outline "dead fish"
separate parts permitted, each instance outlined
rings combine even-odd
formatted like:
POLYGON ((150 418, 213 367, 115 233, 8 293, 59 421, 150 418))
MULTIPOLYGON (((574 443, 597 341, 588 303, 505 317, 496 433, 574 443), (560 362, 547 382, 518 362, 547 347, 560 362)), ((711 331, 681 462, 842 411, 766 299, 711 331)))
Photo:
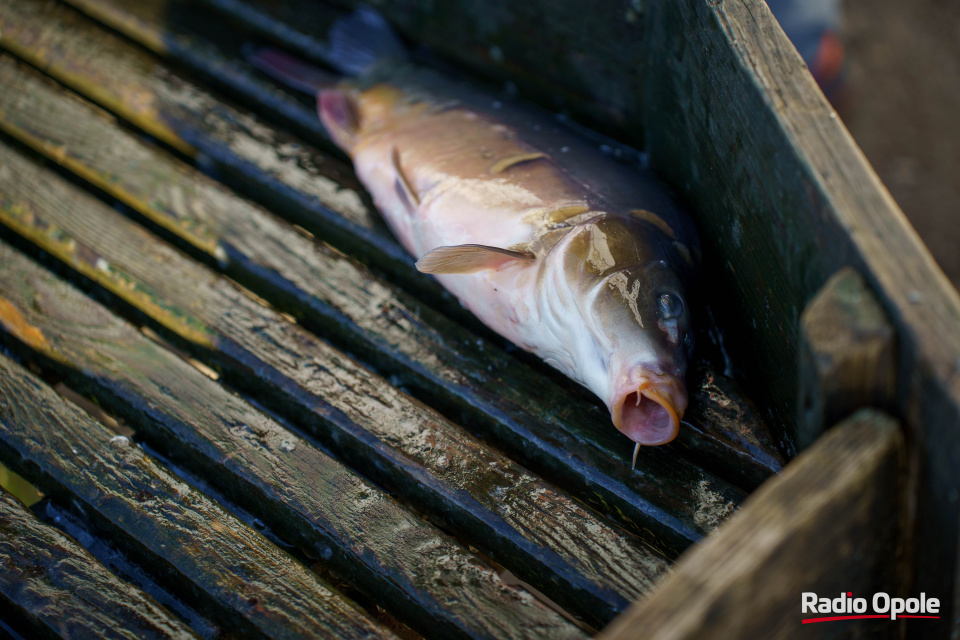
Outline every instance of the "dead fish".
POLYGON ((254 64, 289 84, 318 91, 318 113, 331 138, 352 158, 356 172, 399 240, 417 259, 417 269, 433 275, 489 327, 596 393, 608 405, 615 427, 635 443, 634 464, 639 445, 663 445, 675 437, 688 402, 684 376, 692 347, 690 306, 685 295, 699 259, 698 239, 690 219, 652 178, 607 156, 600 148, 561 128, 555 119, 533 109, 504 104, 475 89, 408 63, 403 46, 382 17, 371 9, 361 9, 334 25, 326 58, 349 78, 332 85, 322 72, 278 51, 262 50, 252 56, 254 64))

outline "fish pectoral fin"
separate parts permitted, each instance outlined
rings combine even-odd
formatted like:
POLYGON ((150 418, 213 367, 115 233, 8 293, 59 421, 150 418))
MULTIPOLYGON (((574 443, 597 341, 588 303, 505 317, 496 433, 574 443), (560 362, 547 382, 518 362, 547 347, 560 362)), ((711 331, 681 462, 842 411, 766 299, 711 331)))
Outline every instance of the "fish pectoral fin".
POLYGON ((419 259, 416 264, 418 270, 424 273, 433 274, 468 274, 489 269, 498 269, 513 261, 531 261, 537 259, 533 253, 473 244, 451 246, 444 246, 431 250, 419 259))

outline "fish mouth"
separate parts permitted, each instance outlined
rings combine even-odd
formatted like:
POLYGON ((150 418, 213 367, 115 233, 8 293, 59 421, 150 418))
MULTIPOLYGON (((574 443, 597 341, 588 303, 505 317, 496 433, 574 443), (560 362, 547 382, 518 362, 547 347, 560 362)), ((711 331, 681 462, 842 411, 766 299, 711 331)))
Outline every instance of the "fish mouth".
POLYGON ((636 443, 648 446, 663 445, 673 440, 678 434, 680 421, 687 404, 686 391, 682 382, 671 379, 663 383, 657 383, 647 380, 641 381, 635 390, 629 390, 620 394, 613 406, 612 416, 615 427, 636 443))

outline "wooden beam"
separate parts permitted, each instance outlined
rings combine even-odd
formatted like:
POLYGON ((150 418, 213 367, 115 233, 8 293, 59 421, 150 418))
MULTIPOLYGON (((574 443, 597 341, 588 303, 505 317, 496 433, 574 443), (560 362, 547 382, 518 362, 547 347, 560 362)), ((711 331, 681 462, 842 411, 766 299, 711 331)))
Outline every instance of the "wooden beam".
POLYGON ((813 443, 825 428, 861 407, 873 407, 890 411, 895 405, 897 362, 894 330, 877 300, 856 271, 848 267, 835 274, 807 306, 801 317, 800 391, 798 435, 798 447, 805 448, 813 443))
MULTIPOLYGON (((692 203, 714 267, 705 272, 709 289, 724 292, 722 325, 730 329, 728 348, 751 358, 745 379, 748 393, 769 410, 770 423, 787 427, 777 437, 792 441, 798 394, 797 368, 783 364, 795 362, 802 309, 834 272, 847 265, 858 269, 897 330, 899 368, 896 411, 915 446, 917 466, 913 488, 917 510, 913 591, 937 594, 945 602, 957 583, 960 535, 957 501, 960 489, 960 361, 960 299, 819 90, 764 2, 758 0, 647 2, 650 21, 647 128, 652 164, 692 203)), ((925 629, 926 637, 946 638, 947 624, 938 630, 925 629)))
MULTIPOLYGON (((827 622, 801 629, 801 619, 822 616, 801 613, 801 593, 814 592, 821 597, 837 598, 842 591, 870 599, 880 591, 903 598, 899 560, 903 533, 905 453, 897 421, 875 410, 861 410, 834 428, 788 465, 781 476, 768 482, 748 499, 739 512, 704 542, 684 556, 654 595, 636 604, 601 633, 602 640, 624 640, 641 636, 650 640, 685 639, 849 637, 898 638, 900 626, 888 619, 827 622)), ((935 621, 917 620, 932 629, 935 621)))
MULTIPOLYGON (((495 572, 463 546, 407 510, 380 489, 230 392, 201 372, 21 254, 0 243, 0 304, 3 341, 37 365, 57 373, 135 429, 138 437, 216 489, 360 591, 372 601, 431 635, 434 626, 508 634, 518 633, 511 621, 542 616, 542 609, 499 581, 495 572), (437 572, 478 575, 476 583, 433 579, 437 572), (500 628, 487 626, 491 619, 499 619, 500 628), (465 603, 457 607, 448 605, 454 598, 465 603), (29 338, 41 334, 42 341, 29 338)), ((625 565, 640 575, 631 575, 628 591, 643 590, 667 563, 647 549, 570 505, 567 517, 586 516, 588 523, 599 525, 606 538, 587 553, 568 559, 588 566, 612 564, 607 556, 632 558, 625 565)), ((607 582, 580 596, 621 600, 607 582)))

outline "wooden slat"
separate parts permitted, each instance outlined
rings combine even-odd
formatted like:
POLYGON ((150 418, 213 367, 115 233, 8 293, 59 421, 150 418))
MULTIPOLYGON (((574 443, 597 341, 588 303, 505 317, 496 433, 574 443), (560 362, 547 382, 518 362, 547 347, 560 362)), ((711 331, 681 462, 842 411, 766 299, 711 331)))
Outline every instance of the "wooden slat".
MULTIPOLYGON (((142 43, 202 73, 211 81, 227 83, 248 102, 258 104, 264 111, 284 112, 286 107, 274 104, 278 93, 251 71, 238 52, 242 47, 236 40, 231 45, 211 44, 206 38, 209 34, 198 35, 193 27, 222 20, 226 16, 193 15, 200 10, 195 3, 167 2, 163 0, 69 0, 76 6, 142 43)), ((692 411, 675 447, 709 468, 728 474, 752 489, 779 469, 781 462, 777 447, 767 429, 751 406, 719 372, 694 367, 692 399, 701 409, 692 411), (737 412, 726 410, 731 404, 739 408, 737 412)), ((477 381, 488 379, 483 361, 492 357, 485 344, 474 350, 471 338, 451 335, 450 344, 460 352, 451 362, 458 363, 462 374, 477 381), (463 365, 463 360, 480 365, 471 369, 463 365)), ((562 396, 558 395, 537 403, 535 421, 523 429, 553 433, 566 428, 548 417, 562 396)), ((450 383, 456 376, 447 375, 444 384, 432 380, 419 395, 433 399, 450 393, 450 383)), ((569 413, 575 416, 596 416, 596 426, 586 425, 586 432, 606 425, 609 421, 602 410, 598 416, 594 407, 583 404, 569 413)), ((495 414, 513 416, 528 412, 529 398, 523 397, 510 402, 511 406, 497 406, 495 414)), ((447 411, 471 421, 469 414, 479 403, 475 398, 468 409, 455 402, 447 411)), ((315 111, 297 102, 298 118, 316 121, 315 111)), ((498 388, 516 390, 531 388, 518 374, 518 385, 506 380, 498 388)), ((514 440, 513 450, 518 456, 529 447, 514 440)), ((299 305, 291 304, 287 310, 300 317, 299 305)), ((427 316, 424 320, 436 330, 440 323, 427 316)), ((263 294, 273 302, 283 304, 282 297, 263 294)), ((436 353, 437 345, 431 344, 421 352, 436 353)), ((613 437, 610 445, 623 444, 623 438, 613 437)), ((258 22, 256 33, 270 31, 258 22)), ((624 452, 616 450, 614 460, 622 460, 624 452)), ((715 329, 709 326, 699 332, 704 336, 715 329)), ((528 464, 548 472, 533 461, 524 459, 528 464)), ((314 49, 322 47, 315 34, 314 49)), ((264 291, 275 291, 277 287, 267 286, 264 291)), ((142 199, 133 206, 141 205, 150 199, 142 199)), ((128 191, 133 187, 126 183, 122 188, 128 191)), ((27 114, 22 100, 20 110, 27 114)), ((394 375, 409 372, 389 371, 394 375)), ((29 126, 37 127, 31 119, 29 126)), ((57 131, 60 140, 64 133, 57 131)))
MULTIPOLYGON (((390 487, 495 556, 513 572, 585 617, 605 621, 650 585, 664 565, 659 556, 629 536, 620 535, 551 486, 495 452, 426 407, 410 399, 303 330, 248 297, 229 282, 158 242, 131 222, 0 145, 0 218, 9 228, 45 249, 132 306, 134 311, 215 366, 222 368, 226 377, 312 431, 342 457, 380 483, 390 487), (43 184, 43 188, 20 188, 17 184, 43 184), (599 535, 591 550, 582 543, 599 535)), ((662 478, 647 479, 647 494, 654 495, 661 489, 688 501, 684 522, 654 503, 645 503, 653 516, 639 523, 654 543, 687 542, 697 529, 706 530, 732 509, 740 493, 705 474, 685 474, 662 464, 662 478)))
MULTIPOLYGON (((267 525, 361 589, 368 598, 420 628, 426 636, 461 633, 511 637, 529 622, 549 626, 557 618, 504 583, 469 551, 422 520, 404 511, 392 498, 232 394, 192 366, 147 339, 141 333, 25 257, 0 244, 0 306, 0 323, 24 355, 52 366, 75 387, 95 395, 99 403, 134 427, 140 436, 245 508, 267 525), (461 575, 473 575, 477 580, 463 582, 461 575)), ((664 569, 664 562, 647 554, 645 566, 632 557, 646 552, 601 524, 598 531, 612 539, 602 549, 633 570, 647 570, 652 577, 664 569)), ((585 515, 573 505, 568 506, 571 516, 585 515)), ((570 632, 560 624, 555 633, 570 632)))
POLYGON ((805 309, 801 317, 800 394, 798 429, 798 446, 804 448, 814 442, 826 428, 859 408, 867 406, 889 410, 895 405, 896 379, 896 348, 893 328, 873 294, 856 271, 846 267, 833 276, 805 309))
POLYGON ((120 580, 72 539, 38 520, 15 498, 0 488, 0 600, 1 616, 13 623, 15 617, 21 634, 30 638, 140 638, 185 639, 198 637, 192 630, 139 589, 120 580))
MULTIPOLYGON (((584 500, 636 522, 643 509, 631 495, 636 492, 652 501, 658 494, 680 491, 669 478, 692 477, 699 486, 699 471, 656 450, 641 453, 641 468, 664 482, 651 493, 646 475, 634 475, 624 463, 623 441, 610 427, 605 411, 564 397, 564 393, 496 350, 410 302, 394 289, 359 270, 353 262, 309 243, 254 208, 197 178, 185 175, 186 169, 122 135, 110 135, 110 148, 118 153, 103 154, 95 132, 108 133, 107 124, 89 116, 75 102, 59 99, 32 104, 36 117, 29 121, 25 112, 9 106, 0 117, 3 127, 96 184, 124 198, 146 214, 199 247, 219 247, 230 259, 227 271, 302 318, 306 324, 341 341, 388 373, 402 375, 401 382, 422 387, 424 396, 469 423, 491 424, 499 438, 525 454, 522 461, 560 481, 584 500), (56 122, 83 121, 85 134, 67 134, 56 122), (522 392, 529 388, 542 389, 535 399, 522 392), (204 238, 193 239, 200 227, 207 230, 204 238), (196 212, 205 212, 204 222, 198 224, 196 212), (195 206, 185 207, 186 193, 195 206)), ((744 475, 761 476, 756 467, 776 465, 776 458, 759 456, 755 425, 749 421, 749 406, 718 379, 705 373, 695 398, 708 409, 697 423, 703 432, 731 430, 729 450, 759 463, 744 475)), ((43 83, 22 84, 25 94, 43 97, 43 83)), ((683 494, 676 495, 681 511, 690 509, 683 494)))
MULTIPOLYGON (((356 299, 361 305, 339 301, 331 293, 306 286, 316 280, 302 277, 305 265, 287 271, 263 262, 286 254, 273 255, 234 235, 224 222, 220 241, 233 249, 233 266, 243 269, 248 256, 252 256, 251 268, 264 286, 250 285, 311 326, 321 323, 331 331, 344 328, 343 313, 356 322, 361 334, 346 335, 348 349, 365 356, 371 352, 364 338, 382 340, 377 349, 398 349, 398 362, 377 363, 387 373, 403 376, 403 382, 412 385, 421 397, 435 398, 441 409, 478 428, 488 429, 523 462, 542 473, 565 479, 566 488, 597 504, 592 494, 601 494, 605 511, 613 508, 632 478, 619 464, 630 451, 623 438, 610 429, 606 412, 590 402, 573 402, 569 393, 550 385, 539 402, 523 394, 530 371, 498 356, 486 341, 479 343, 428 313, 423 314, 427 328, 409 317, 410 302, 392 305, 371 318, 368 311, 372 293, 369 286, 356 299), (583 451, 589 466, 573 469, 563 462, 571 450, 583 451), (474 393, 469 382, 491 387, 491 367, 504 383, 494 382, 497 393, 474 393), (410 368, 408 344, 418 355, 439 354, 410 368), (395 336, 400 328, 409 333, 420 332, 402 341, 395 336), (620 478, 606 477, 605 469, 620 470, 620 478), (388 331, 368 325, 385 320, 388 331), (333 307, 333 319, 321 301, 333 307)), ((18 101, 7 108, 8 129, 22 139, 38 138, 30 143, 161 224, 171 228, 180 225, 184 238, 210 251, 216 233, 197 239, 198 207, 188 208, 186 194, 199 195, 193 186, 178 194, 163 183, 177 178, 178 170, 168 170, 169 163, 126 165, 122 172, 115 165, 124 161, 101 152, 95 136, 64 131, 62 126, 47 127, 27 117, 27 103, 18 101), (171 214, 180 219, 176 226, 168 220, 171 214), (83 147, 93 144, 94 150, 85 153, 83 147)), ((695 404, 703 404, 703 411, 692 410, 677 447, 707 467, 729 475, 751 489, 781 467, 776 447, 750 406, 720 374, 697 370, 691 395, 695 404), (741 408, 736 412, 724 409, 732 405, 741 408)), ((211 207, 213 217, 224 210, 224 198, 207 197, 205 207, 211 207)), ((85 88, 83 68, 70 69, 73 86, 85 88)), ((80 55, 82 48, 69 49, 70 42, 57 41, 63 56, 80 55)), ((38 101, 28 106, 48 115, 54 103, 45 105, 38 101)), ((76 19, 68 23, 74 35, 85 25, 76 19)), ((139 52, 132 48, 123 55, 134 59, 139 52)), ((111 67, 109 59, 102 59, 103 70, 111 67)), ((630 507, 615 507, 628 514, 630 507)))
MULTIPOLYGON (((784 473, 753 494, 738 513, 713 536, 684 556, 661 588, 605 629, 601 637, 607 640, 634 638, 662 639, 854 637, 887 638, 899 637, 899 626, 888 619, 831 622, 801 629, 801 619, 821 616, 801 613, 801 594, 806 591, 832 598, 845 591, 870 600, 876 591, 902 595, 898 557, 903 509, 903 439, 896 421, 879 412, 864 409, 830 431, 786 468, 784 473)), ((929 629, 935 628, 933 620, 917 620, 929 629)))
MULTIPOLYGON (((585 12, 580 3, 545 0, 518 3, 507 0, 447 0, 440 11, 435 3, 419 0, 382 0, 375 4, 411 40, 425 45, 482 76, 513 84, 507 95, 517 91, 555 110, 569 112, 583 122, 604 131, 615 130, 630 143, 643 148, 643 134, 640 117, 643 112, 647 31, 644 2, 602 3, 585 12)), ((294 0, 281 3, 264 0, 204 0, 306 57, 323 61, 322 39, 331 21, 330 8, 305 0, 294 0)), ((337 0, 331 3, 347 9, 365 3, 355 0, 337 0)))
POLYGON ((428 294, 435 300, 449 299, 433 281, 415 272, 412 258, 399 246, 371 206, 359 194, 360 188, 347 164, 327 156, 241 110, 229 106, 170 70, 149 53, 114 35, 93 27, 88 18, 54 0, 28 0, 0 5, 0 45, 186 155, 195 156, 242 192, 253 194, 335 245, 374 263, 397 280, 428 294))
MULTIPOLYGON (((163 154, 118 130, 108 119, 5 58, 0 58, 0 80, 15 90, 0 99, 0 127, 143 213, 148 219, 173 232, 225 268, 226 272, 295 315, 307 326, 336 341, 428 398, 447 413, 494 432, 515 451, 527 451, 523 460, 545 474, 571 481, 587 475, 585 484, 612 487, 637 481, 625 468, 623 440, 610 428, 606 411, 569 395, 492 346, 411 301, 407 296, 338 253, 312 243, 268 215, 163 154), (570 469, 568 451, 577 450, 589 466, 570 469), (535 387, 541 391, 533 397, 523 390, 535 387), (598 445, 596 433, 607 433, 598 445)), ((698 367, 693 401, 684 436, 693 440, 702 459, 723 459, 729 473, 749 486, 759 482, 780 465, 762 438, 765 430, 746 401, 721 376, 698 367)), ((649 458, 663 455, 646 451, 639 461, 643 471, 649 458)), ((585 500, 596 503, 590 492, 585 500)))
MULTIPOLYGON (((730 297, 723 326, 752 328, 730 338, 730 349, 755 354, 747 387, 779 416, 773 423, 792 424, 797 396, 797 373, 783 365, 795 358, 800 314, 805 304, 836 270, 848 264, 855 267, 876 294, 897 332, 899 368, 896 411, 912 434, 918 465, 912 481, 916 507, 915 555, 913 591, 942 594, 960 594, 960 522, 956 502, 960 489, 960 347, 960 299, 820 92, 763 1, 709 2, 646 2, 651 14, 650 108, 646 116, 651 160, 700 212, 701 236, 717 240, 716 287, 730 297)), ((928 637, 947 637, 946 622, 928 637)), ((944 608, 944 621, 956 617, 944 608)))
POLYGON ((0 407, 0 455, 5 462, 52 494, 84 510, 120 542, 137 549, 162 579, 217 613, 222 625, 243 632, 277 638, 302 636, 367 638, 392 636, 353 604, 259 534, 156 463, 125 437, 118 437, 75 406, 68 403, 30 373, 4 356, 0 356, 0 392, 5 402, 0 407))

